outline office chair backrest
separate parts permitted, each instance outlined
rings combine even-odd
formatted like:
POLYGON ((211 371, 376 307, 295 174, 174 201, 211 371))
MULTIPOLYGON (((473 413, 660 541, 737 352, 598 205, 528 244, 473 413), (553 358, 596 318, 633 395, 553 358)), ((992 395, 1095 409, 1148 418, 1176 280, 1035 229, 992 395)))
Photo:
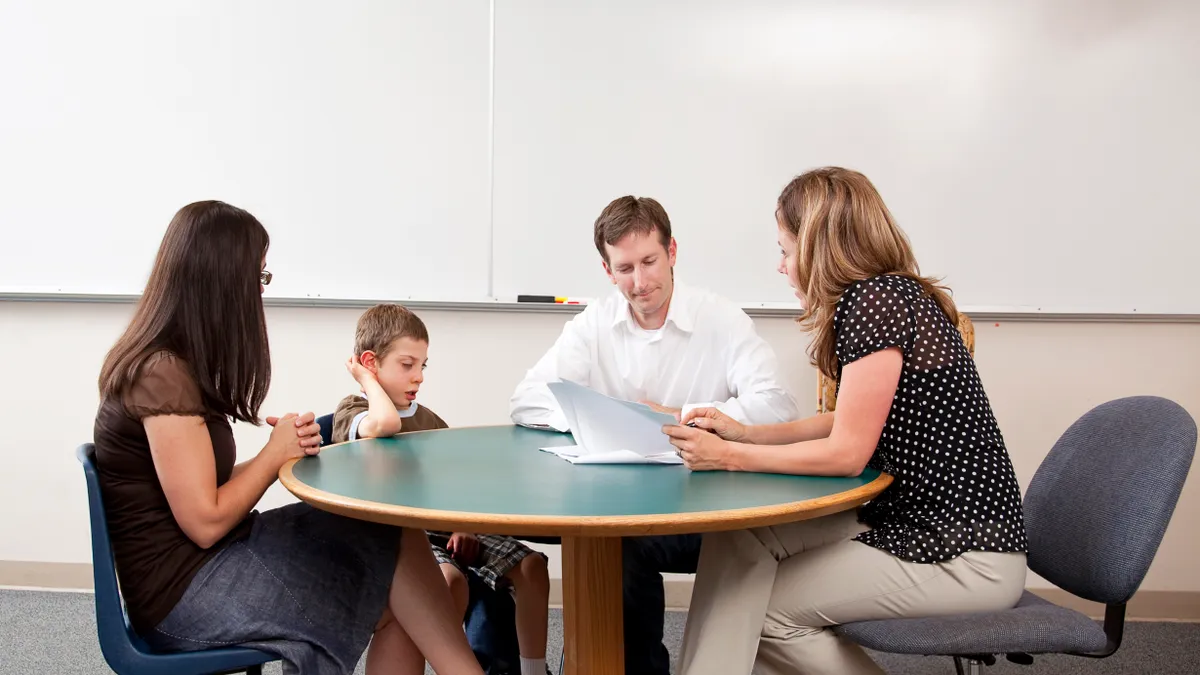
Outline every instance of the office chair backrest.
POLYGON ((1064 432, 1034 475, 1022 503, 1030 546, 1029 568, 1072 594, 1100 603, 1125 604, 1140 585, 1156 553, 1175 508, 1196 449, 1198 427, 1184 408, 1169 400, 1150 396, 1138 396, 1109 401, 1090 410, 1064 432))

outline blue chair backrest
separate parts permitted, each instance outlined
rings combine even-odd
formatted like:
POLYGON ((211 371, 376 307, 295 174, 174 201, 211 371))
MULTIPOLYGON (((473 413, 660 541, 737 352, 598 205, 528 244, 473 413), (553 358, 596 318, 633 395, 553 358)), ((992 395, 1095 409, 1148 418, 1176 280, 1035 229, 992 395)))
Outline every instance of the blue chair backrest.
POLYGON ((129 623, 119 591, 114 560, 96 466, 94 444, 88 443, 77 448, 76 455, 84 470, 88 495, 92 542, 97 630, 102 654, 112 670, 121 675, 189 675, 197 673, 261 672, 261 664, 278 659, 275 655, 249 648, 233 647, 178 653, 155 653, 145 641, 140 638, 129 623))
POLYGON ((78 447, 76 455, 83 466, 87 487, 91 527, 97 627, 101 649, 107 661, 118 663, 127 659, 129 650, 149 652, 149 648, 133 630, 128 621, 119 592, 114 561, 95 462, 95 449, 93 444, 89 443, 78 447))
POLYGON ((333 414, 326 414, 315 419, 318 424, 320 429, 321 443, 323 445, 327 445, 331 444, 332 440, 333 414))
POLYGON ((1150 396, 1136 396, 1109 401, 1090 410, 1065 431, 1036 472, 1026 492, 1023 506, 1030 547, 1029 568, 1054 584, 1078 596, 1105 604, 1125 604, 1139 587, 1159 547, 1192 464, 1197 442, 1197 426, 1185 409, 1168 399, 1150 396))

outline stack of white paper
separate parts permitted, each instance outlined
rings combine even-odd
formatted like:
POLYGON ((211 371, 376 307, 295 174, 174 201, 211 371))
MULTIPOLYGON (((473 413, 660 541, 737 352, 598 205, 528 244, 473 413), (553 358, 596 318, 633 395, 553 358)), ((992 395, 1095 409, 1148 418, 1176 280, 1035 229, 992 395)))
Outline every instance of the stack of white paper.
POLYGON ((676 453, 667 436, 662 431, 662 426, 679 423, 673 415, 654 411, 648 405, 612 398, 577 384, 565 381, 552 383, 548 385, 567 418, 576 446, 541 448, 575 464, 622 463, 682 464, 682 460, 676 453))

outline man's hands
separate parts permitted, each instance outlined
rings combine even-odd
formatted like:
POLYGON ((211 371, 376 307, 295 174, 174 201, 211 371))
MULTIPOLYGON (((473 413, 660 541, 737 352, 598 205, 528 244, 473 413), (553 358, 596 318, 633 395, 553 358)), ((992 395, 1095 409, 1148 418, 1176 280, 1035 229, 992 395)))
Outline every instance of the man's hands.
POLYGON ((640 400, 639 403, 649 406, 652 409, 657 412, 674 415, 677 421, 679 421, 682 410, 681 408, 669 408, 648 400, 640 400))

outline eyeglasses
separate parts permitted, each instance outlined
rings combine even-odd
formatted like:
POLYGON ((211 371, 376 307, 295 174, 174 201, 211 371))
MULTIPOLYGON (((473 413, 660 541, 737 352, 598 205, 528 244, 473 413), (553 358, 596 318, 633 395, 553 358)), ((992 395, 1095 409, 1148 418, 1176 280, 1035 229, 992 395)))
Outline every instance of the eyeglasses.
POLYGON ((268 271, 264 270, 260 273, 260 283, 265 286, 265 285, 269 285, 273 277, 272 273, 268 271))

